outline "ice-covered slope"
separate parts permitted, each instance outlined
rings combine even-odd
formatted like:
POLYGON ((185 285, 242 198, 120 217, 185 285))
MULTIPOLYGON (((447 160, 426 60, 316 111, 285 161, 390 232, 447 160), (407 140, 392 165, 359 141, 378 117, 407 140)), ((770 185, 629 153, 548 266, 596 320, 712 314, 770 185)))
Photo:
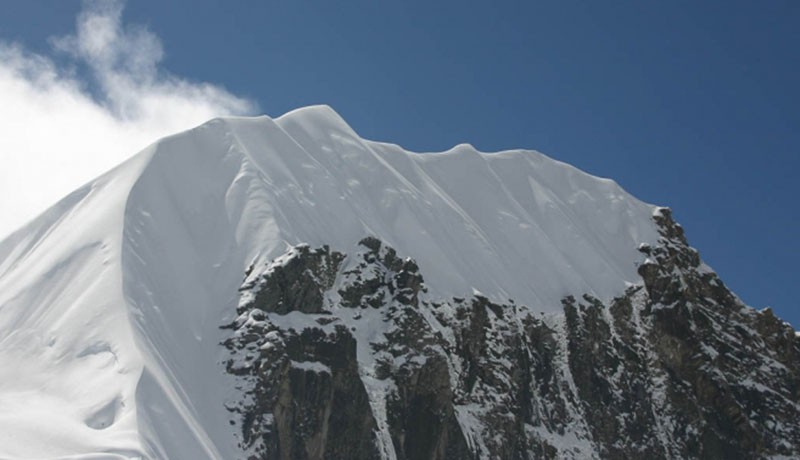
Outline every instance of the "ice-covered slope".
POLYGON ((98 453, 175 459, 234 458, 237 450, 223 403, 232 391, 230 378, 220 372, 223 332, 219 327, 233 318, 244 273, 254 261, 269 261, 295 244, 326 245, 347 252, 367 235, 374 235, 418 262, 427 285, 442 297, 468 295, 476 291, 499 303, 511 299, 542 311, 560 310, 563 296, 588 293, 605 300, 622 293, 628 283, 640 282, 636 266, 644 259, 636 247, 658 240, 650 206, 633 198, 612 181, 598 178, 529 150, 484 154, 465 144, 438 154, 409 153, 397 146, 363 140, 329 107, 299 109, 274 120, 267 117, 216 119, 190 131, 161 140, 122 165, 79 190, 0 244, 0 458, 51 458, 98 453))

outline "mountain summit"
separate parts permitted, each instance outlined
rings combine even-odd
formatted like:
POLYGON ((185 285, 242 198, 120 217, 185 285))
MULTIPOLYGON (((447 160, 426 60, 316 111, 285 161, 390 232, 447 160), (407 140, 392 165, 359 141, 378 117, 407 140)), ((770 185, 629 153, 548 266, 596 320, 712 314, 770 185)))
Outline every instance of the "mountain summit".
POLYGON ((769 311, 755 311, 742 304, 701 260, 667 210, 637 200, 610 180, 597 178, 531 150, 484 154, 465 144, 441 153, 411 153, 395 145, 363 140, 328 106, 302 108, 277 118, 223 118, 161 140, 66 198, 0 243, 0 458, 304 459, 783 458, 800 455, 800 338, 769 311))

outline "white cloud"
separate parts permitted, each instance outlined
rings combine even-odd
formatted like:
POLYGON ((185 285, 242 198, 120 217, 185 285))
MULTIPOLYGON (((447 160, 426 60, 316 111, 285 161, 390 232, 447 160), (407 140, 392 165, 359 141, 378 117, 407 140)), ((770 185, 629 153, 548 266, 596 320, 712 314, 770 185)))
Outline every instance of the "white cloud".
POLYGON ((193 82, 170 74, 159 67, 164 54, 160 39, 145 27, 128 25, 122 22, 122 2, 114 0, 102 1, 86 1, 77 21, 74 35, 52 38, 54 52, 67 59, 55 60, 51 57, 31 53, 19 45, 0 41, 0 238, 4 237, 74 189, 114 166, 160 137, 195 126, 215 116, 253 113, 258 109, 253 102, 236 96, 213 84, 193 82), (88 81, 82 81, 78 75, 87 75, 88 81))

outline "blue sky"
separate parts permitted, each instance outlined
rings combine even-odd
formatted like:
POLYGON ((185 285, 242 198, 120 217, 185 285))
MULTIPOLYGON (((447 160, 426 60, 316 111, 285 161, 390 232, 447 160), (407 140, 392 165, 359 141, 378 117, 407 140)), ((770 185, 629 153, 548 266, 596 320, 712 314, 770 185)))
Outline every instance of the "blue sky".
MULTIPOLYGON (((331 104, 363 137, 398 143, 414 151, 435 151, 466 141, 485 151, 529 147, 600 176, 613 178, 634 195, 646 201, 672 207, 692 243, 732 289, 753 307, 773 306, 781 317, 800 327, 800 306, 793 292, 800 284, 797 260, 800 253, 799 182, 796 178, 800 140, 800 1, 679 1, 425 2, 419 1, 273 2, 174 1, 169 3, 140 0, 126 4, 121 26, 129 37, 142 30, 160 40, 164 58, 155 59, 157 79, 178 78, 197 84, 208 83, 222 91, 213 104, 191 113, 196 119, 209 111, 281 113, 306 104, 331 104)), ((71 72, 70 78, 104 106, 104 92, 92 67, 51 38, 74 35, 81 2, 5 0, 0 18, 0 38, 71 72)))

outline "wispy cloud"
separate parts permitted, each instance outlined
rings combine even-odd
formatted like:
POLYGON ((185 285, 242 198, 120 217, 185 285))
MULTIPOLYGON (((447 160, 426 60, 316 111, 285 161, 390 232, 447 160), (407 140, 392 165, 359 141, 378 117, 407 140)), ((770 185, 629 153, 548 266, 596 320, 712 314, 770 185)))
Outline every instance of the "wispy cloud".
POLYGON ((160 67, 164 52, 160 39, 145 27, 123 23, 123 3, 117 0, 85 1, 73 35, 52 38, 53 56, 31 53, 22 45, 0 41, 0 239, 69 192, 130 156, 158 138, 194 126, 214 116, 255 113, 256 103, 234 95, 217 85, 191 81, 169 73, 160 67), (64 59, 53 59, 56 54, 64 59))

